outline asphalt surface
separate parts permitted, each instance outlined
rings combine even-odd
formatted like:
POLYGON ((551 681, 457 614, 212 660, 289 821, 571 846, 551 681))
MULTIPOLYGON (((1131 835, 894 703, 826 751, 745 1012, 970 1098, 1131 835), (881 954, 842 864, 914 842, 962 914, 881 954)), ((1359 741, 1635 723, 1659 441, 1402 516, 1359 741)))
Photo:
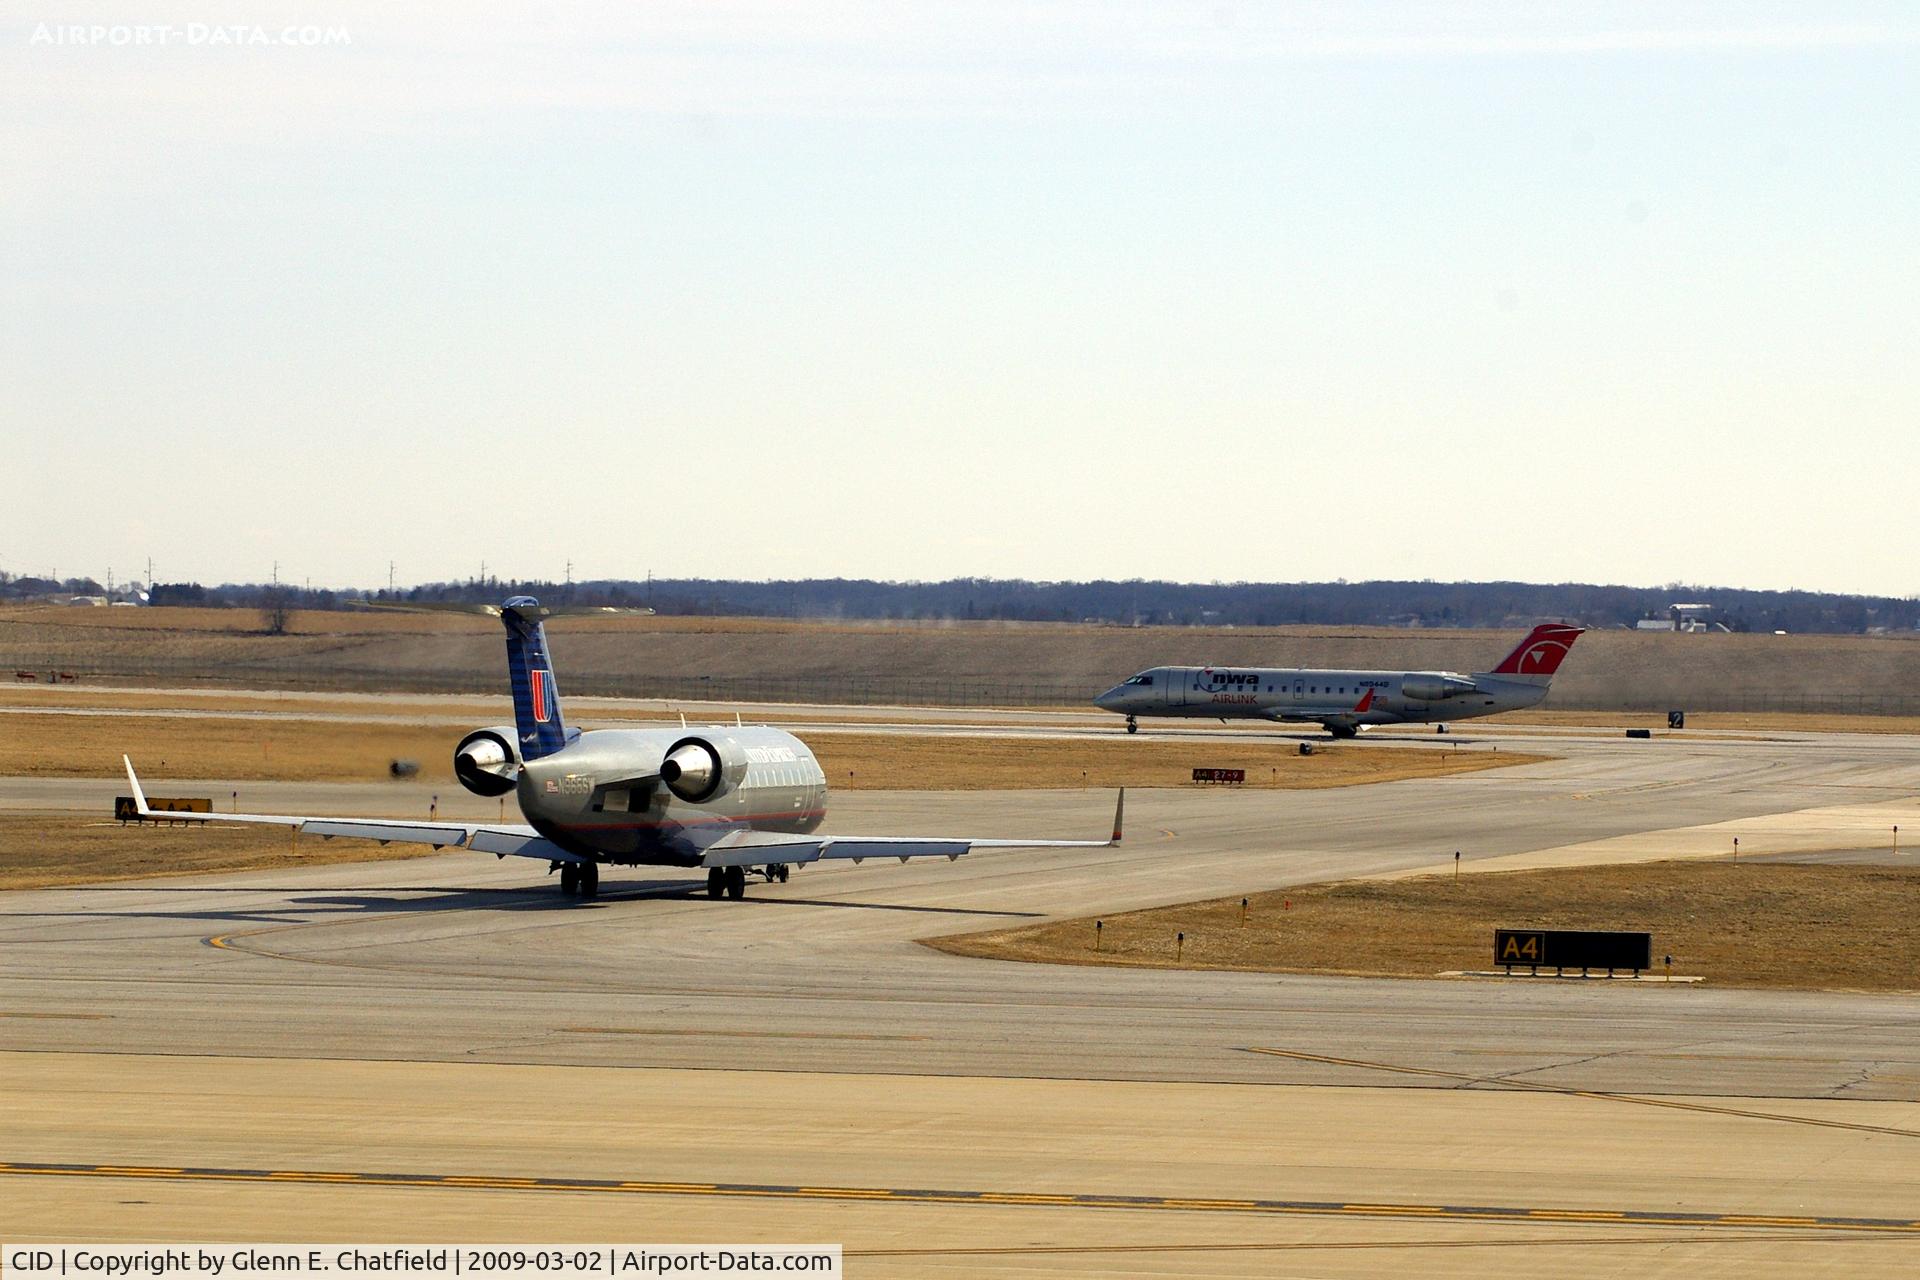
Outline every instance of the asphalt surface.
MULTIPOLYGON (((1414 1066, 1459 1065, 1581 1087, 1793 1096, 1920 1097, 1915 1084, 1875 1082, 1878 1068, 1920 1077, 1920 999, 1701 989, 1620 991, 996 964, 948 957, 913 944, 920 937, 1446 863, 1456 847, 1468 861, 1632 834, 1824 806, 1899 801, 1920 791, 1920 742, 1900 736, 1867 736, 1784 743, 1559 742, 1562 761, 1468 776, 1319 791, 1170 790, 1133 793, 1120 849, 972 854, 961 860, 802 868, 787 885, 754 885, 744 903, 708 901, 689 874, 609 869, 595 904, 562 899, 541 864, 471 855, 0 896, 1 1004, 106 1012, 107 1021, 11 1021, 6 1039, 20 1048, 165 1050, 199 1028, 229 1052, 443 1058, 675 1066, 768 1065, 755 1036, 702 1037, 740 1022, 782 1036, 780 1066, 829 1071, 935 1071, 1137 1079, 1375 1083, 1362 1072, 1248 1055, 1256 1044, 1414 1066), (879 1026, 903 1039, 862 1038, 879 1026)), ((1106 792, 925 793, 844 792, 833 798, 829 831, 1075 837, 1103 833, 1113 802, 1106 792)), ((424 813, 419 787, 199 783, 261 812, 424 813)), ((9 806, 104 808, 121 783, 15 779, 0 785, 9 806)), ((496 817, 497 803, 442 795, 442 814, 496 817)))
MULTIPOLYGON (((1774 992, 1677 985, 1407 981, 1039 966, 957 959, 915 944, 927 936, 1449 863, 1529 855, 1742 819, 1751 833, 1798 811, 1884 806, 1895 821, 1920 791, 1920 739, 1891 735, 1788 735, 1631 741, 1600 734, 1503 734, 1501 748, 1555 751, 1558 761, 1464 776, 1322 791, 1171 790, 1129 794, 1127 842, 1116 849, 971 854, 955 863, 810 867, 737 903, 707 900, 689 875, 610 871, 591 905, 562 899, 538 864, 470 855, 0 895, 0 1050, 55 1053, 745 1072, 776 1082, 818 1076, 1285 1086, 1347 1100, 1420 1093, 1440 1132, 1462 1096, 1498 1092, 1520 1111, 1514 1129, 1560 1124, 1587 1138, 1648 1111, 1652 1145, 1609 1151, 1608 1194, 1570 1173, 1566 1195, 1634 1213, 1674 1202, 1620 1191, 1618 1174, 1656 1175, 1661 1141, 1751 1143, 1790 1167, 1815 1115, 1835 1169, 1894 1153, 1894 1169, 1919 1169, 1920 1094, 1920 996, 1774 992), (1687 1129, 1688 1114, 1735 1127, 1738 1138, 1687 1129)), ((1073 837, 1103 833, 1113 796, 1102 792, 848 793, 833 798, 831 831, 1073 837)), ((423 813, 427 787, 236 783, 246 807, 271 812, 423 813)), ((1355 1202, 1457 1203, 1442 1144, 1420 1177, 1383 1165, 1350 1172, 1334 1194, 1355 1202)), ((102 808, 124 785, 105 779, 0 781, 0 806, 16 809, 102 808)), ((1682 1208, 1704 1212, 1787 1211, 1782 1179, 1729 1168, 1682 1208)), ((1920 1204, 1920 1173, 1826 1184, 1807 1213, 1870 1216, 1903 1194, 1920 1204)), ((127 1152, 66 1149, 50 1136, 35 1159, 125 1164, 127 1152)), ((1851 828, 1836 827, 1831 857, 1879 858, 1851 828)), ((924 1151, 913 1185, 948 1186, 942 1153, 924 1151)), ((442 814, 495 817, 497 805, 442 796, 442 814)), ((1200 1144, 1167 1155, 1169 1169, 1209 1158, 1200 1144)), ((719 1142, 757 1142, 715 1115, 719 1142)), ((1770 856, 1763 833, 1742 839, 1748 856, 1770 856)), ((192 1150, 166 1151, 170 1164, 203 1165, 192 1150)))

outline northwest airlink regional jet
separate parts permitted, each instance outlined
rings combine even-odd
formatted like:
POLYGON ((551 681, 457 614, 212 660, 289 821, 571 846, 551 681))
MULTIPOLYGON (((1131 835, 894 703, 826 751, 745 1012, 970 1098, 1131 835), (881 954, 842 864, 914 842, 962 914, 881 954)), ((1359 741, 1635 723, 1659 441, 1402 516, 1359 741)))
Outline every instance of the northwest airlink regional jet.
POLYGON ((1583 629, 1563 624, 1540 624, 1490 672, 1469 674, 1440 671, 1373 671, 1161 666, 1139 673, 1095 698, 1095 706, 1125 715, 1127 732, 1135 732, 1141 716, 1262 720, 1320 724, 1336 737, 1354 737, 1363 726, 1402 723, 1437 723, 1496 714, 1537 704, 1546 696, 1551 680, 1583 629))
POLYGON ((479 824, 279 815, 154 813, 129 762, 126 766, 138 812, 150 818, 283 825, 312 834, 461 848, 548 861, 566 894, 593 897, 601 864, 705 868, 708 895, 742 898, 749 868, 772 880, 786 880, 790 866, 826 859, 958 857, 976 848, 1106 847, 1120 843, 1124 790, 1119 796, 1110 840, 1022 840, 945 837, 833 836, 815 834, 826 814, 827 782, 821 767, 803 741, 779 729, 757 726, 584 731, 566 728, 547 648, 541 605, 530 597, 514 597, 497 611, 505 626, 516 725, 475 729, 454 748, 454 773, 469 791, 492 798, 514 792, 526 824, 479 824))

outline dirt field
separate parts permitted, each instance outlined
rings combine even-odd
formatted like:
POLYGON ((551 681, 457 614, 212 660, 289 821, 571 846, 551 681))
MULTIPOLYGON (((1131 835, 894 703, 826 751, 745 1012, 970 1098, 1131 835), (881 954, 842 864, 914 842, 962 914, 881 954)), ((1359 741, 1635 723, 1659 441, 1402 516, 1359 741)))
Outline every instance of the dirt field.
POLYGON ((1652 932, 1655 958, 1671 953, 1675 972, 1734 986, 1882 991, 1920 989, 1920 869, 1843 865, 1683 861, 1540 871, 1339 882, 1252 895, 1243 924, 1239 897, 1104 917, 1096 953, 1094 920, 1082 919, 931 940, 930 945, 955 955, 1056 963, 1408 976, 1490 968, 1495 927, 1622 929, 1652 932))
MULTIPOLYGON (((815 735, 810 742, 833 788, 951 790, 1190 785, 1194 766, 1245 768, 1250 786, 1317 788, 1451 774, 1535 762, 1540 756, 1478 748, 1444 751, 1378 751, 1361 744, 1326 746, 1303 758, 1293 743, 1194 744, 1113 738, 1089 741, 1028 738, 974 738, 835 733, 815 735)), ((450 757, 465 728, 404 724, 25 714, 8 716, 0 740, 0 776, 110 777, 120 775, 124 752, 147 777, 177 779, 364 781, 386 777, 394 759, 417 761, 422 778, 454 785, 450 757)))
POLYGON ((1455 726, 1455 731, 1473 734, 1509 729, 1522 730, 1532 728, 1599 729, 1649 728, 1659 737, 1686 737, 1703 734, 1743 733, 1748 734, 1810 732, 1920 734, 1920 715, 1873 715, 1818 712, 1755 712, 1721 711, 1687 712, 1685 730, 1670 731, 1665 712, 1532 709, 1505 713, 1500 716, 1455 726))
MULTIPOLYGON (((1512 646, 1522 631, 1399 630, 1380 628, 1129 628, 1066 624, 811 622, 771 619, 588 617, 560 619, 550 626, 562 688, 582 693, 691 696, 698 686, 718 697, 1013 704, 1078 701, 1139 670, 1163 663, 1485 671, 1512 646)), ((38 674, 66 669, 84 678, 280 687, 493 691, 503 680, 499 624, 485 617, 438 614, 298 613, 288 636, 263 635, 253 610, 35 608, 0 609, 0 666, 38 674)), ((1554 685, 1554 707, 1913 713, 1920 680, 1920 639, 1909 636, 1694 635, 1608 630, 1584 636, 1554 685)))
POLYGON ((319 863, 353 863, 432 855, 430 846, 381 845, 368 841, 303 837, 295 841, 287 829, 190 824, 147 826, 62 814, 0 814, 0 890, 52 887, 174 874, 272 868, 319 863))

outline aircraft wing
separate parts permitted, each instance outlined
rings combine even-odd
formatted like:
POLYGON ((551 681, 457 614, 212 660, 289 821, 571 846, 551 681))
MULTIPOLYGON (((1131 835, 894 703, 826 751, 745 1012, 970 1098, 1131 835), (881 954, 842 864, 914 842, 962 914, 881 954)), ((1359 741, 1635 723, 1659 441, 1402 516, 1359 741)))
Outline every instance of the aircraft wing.
POLYGON ((1351 726, 1358 723, 1357 717, 1371 710, 1375 699, 1375 690, 1370 688, 1354 707, 1346 711, 1296 711, 1290 708, 1272 707, 1263 712, 1265 718, 1279 722, 1316 723, 1329 726, 1336 724, 1351 726))
POLYGON ((1111 838, 1090 840, 969 838, 957 837, 805 836, 753 831, 735 832, 705 851, 702 867, 757 866, 771 863, 798 864, 827 859, 849 859, 857 863, 867 858, 894 857, 905 863, 909 858, 938 856, 953 860, 975 849, 1102 848, 1116 846, 1121 842, 1124 811, 1124 787, 1117 799, 1111 838))
POLYGON ((151 810, 129 758, 123 757, 138 816, 159 820, 233 823, 283 826, 326 838, 343 837, 397 843, 427 844, 435 848, 462 848, 504 856, 520 856, 555 862, 587 862, 538 835, 532 827, 522 824, 471 824, 383 819, 225 813, 198 813, 151 810))

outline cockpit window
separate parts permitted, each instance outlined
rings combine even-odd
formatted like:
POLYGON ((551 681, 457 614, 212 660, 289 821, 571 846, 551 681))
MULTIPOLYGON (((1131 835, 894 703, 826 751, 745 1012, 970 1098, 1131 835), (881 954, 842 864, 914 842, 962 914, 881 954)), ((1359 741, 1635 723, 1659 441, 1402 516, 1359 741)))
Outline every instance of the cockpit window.
POLYGON ((1123 683, 1128 686, 1138 686, 1149 687, 1153 686, 1154 681, 1152 676, 1148 674, 1142 674, 1131 678, 1123 683))

